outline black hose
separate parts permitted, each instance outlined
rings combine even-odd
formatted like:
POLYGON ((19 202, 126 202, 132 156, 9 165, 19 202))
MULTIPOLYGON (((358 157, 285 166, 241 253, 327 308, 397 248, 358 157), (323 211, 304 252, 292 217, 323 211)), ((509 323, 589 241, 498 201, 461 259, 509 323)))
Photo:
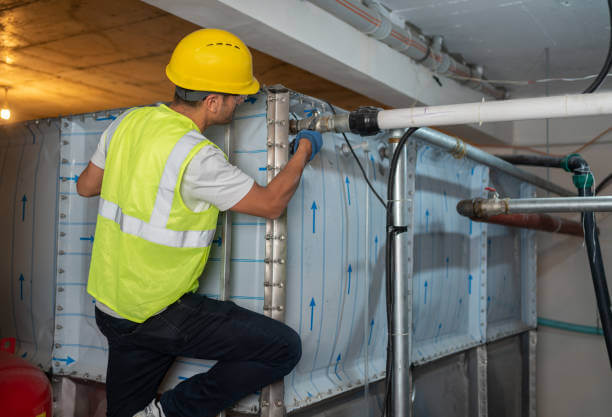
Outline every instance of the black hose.
POLYGON ((537 166, 544 167, 548 167, 561 168, 561 163, 563 158, 548 156, 526 155, 494 155, 497 157, 515 165, 537 166))
POLYGON ((394 326, 393 313, 394 301, 395 297, 392 278, 395 274, 394 265, 394 260, 395 238, 398 234, 405 232, 408 228, 404 225, 393 225, 393 193, 395 181, 395 175, 402 150, 410 137, 418 128, 414 127, 407 130, 401 138, 397 146, 391 159, 387 189, 386 232, 387 236, 386 241, 386 286, 387 314, 388 336, 386 371, 386 381, 385 398, 383 412, 383 416, 390 415, 392 394, 392 366, 394 354, 394 348, 392 334, 393 324, 394 326))
MULTIPOLYGON (((607 284, 595 220, 595 216, 593 212, 584 212, 582 215, 585 240, 596 298, 609 360, 612 369, 612 315, 610 298, 607 284)), ((579 188, 579 196, 593 196, 593 192, 591 187, 587 188, 579 188)))
MULTIPOLYGON (((608 74, 612 65, 612 31, 611 29, 610 38, 608 52, 606 59, 598 75, 592 83, 582 92, 587 94, 595 91, 601 84, 608 74)), ((608 7, 609 13, 610 25, 612 28, 612 0, 608 0, 608 7)))
MULTIPOLYGON (((601 252, 595 216, 593 212, 583 212, 582 217, 584 236, 595 293, 609 360, 612 369, 612 312, 610 308, 610 299, 601 252)), ((574 183, 578 191, 579 196, 593 196, 592 183, 592 172, 587 162, 579 154, 572 154, 562 158, 543 156, 522 155, 502 156, 506 161, 519 165, 526 165, 561 168, 574 174, 574 183)), ((603 188, 612 178, 612 173, 598 187, 595 194, 603 188)))

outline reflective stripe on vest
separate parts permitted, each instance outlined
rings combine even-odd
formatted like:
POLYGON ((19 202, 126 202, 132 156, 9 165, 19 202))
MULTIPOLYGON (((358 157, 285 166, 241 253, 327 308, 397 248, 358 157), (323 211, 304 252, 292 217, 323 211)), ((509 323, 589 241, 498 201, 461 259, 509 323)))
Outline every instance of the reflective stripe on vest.
POLYGON ((157 226, 128 215, 124 213, 118 205, 109 201, 100 198, 99 215, 118 224, 122 232, 139 237, 150 242, 172 247, 197 248, 202 248, 210 246, 215 234, 215 229, 202 231, 176 231, 157 226))
POLYGON ((183 163, 193 148, 201 142, 201 135, 194 131, 190 131, 183 136, 175 145, 168 158, 162 175, 158 190, 154 207, 150 219, 150 224, 160 227, 166 227, 172 206, 174 193, 181 167, 183 163))
POLYGON ((171 230, 166 228, 172 207, 175 190, 182 164, 194 147, 202 142, 196 131, 190 131, 183 136, 174 146, 166 162, 158 189, 154 206, 148 223, 144 221, 124 213, 122 209, 116 204, 100 197, 99 215, 118 224, 122 232, 139 237, 150 242, 172 247, 201 248, 210 246, 214 237, 215 229, 200 231, 196 230, 180 231, 171 230))

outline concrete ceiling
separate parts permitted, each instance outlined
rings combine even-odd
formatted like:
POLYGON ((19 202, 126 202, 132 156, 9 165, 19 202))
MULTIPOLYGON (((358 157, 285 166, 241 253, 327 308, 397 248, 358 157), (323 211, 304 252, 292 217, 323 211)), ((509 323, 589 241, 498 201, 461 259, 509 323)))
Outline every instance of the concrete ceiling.
MULTIPOLYGON (((427 35, 443 35, 447 50, 460 54, 469 62, 483 65, 488 79, 514 80, 534 80, 552 77, 578 77, 598 73, 605 59, 610 39, 610 20, 607 2, 603 0, 380 0, 393 14, 417 26, 427 35), (550 49, 547 72, 546 48, 550 49)), ((548 85, 550 95, 580 93, 591 81, 569 83, 557 82, 548 85)), ((521 87, 509 85, 508 89, 514 97, 545 95, 545 86, 541 84, 521 87)), ((607 85, 612 86, 608 79, 607 85)))
MULTIPOLYGON (((0 86, 8 86, 8 101, 14 117, 8 122, 13 122, 146 104, 172 99, 173 87, 165 77, 164 70, 175 44, 184 36, 199 27, 138 0, 47 0, 32 1, 0 0, 0 86)), ((327 99, 342 107, 349 108, 359 104, 382 105, 377 102, 270 56, 254 50, 254 72, 263 84, 281 83, 304 93, 327 99)))

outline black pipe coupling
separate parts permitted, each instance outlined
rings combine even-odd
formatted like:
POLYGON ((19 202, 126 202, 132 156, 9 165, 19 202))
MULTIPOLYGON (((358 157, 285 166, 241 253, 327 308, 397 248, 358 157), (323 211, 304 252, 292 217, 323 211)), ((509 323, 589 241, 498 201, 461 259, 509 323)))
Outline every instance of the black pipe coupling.
POLYGON ((583 159, 581 155, 575 153, 568 155, 562 159, 561 166, 565 171, 570 172, 574 174, 572 178, 574 185, 578 190, 592 187, 594 182, 593 174, 587 162, 583 159))
POLYGON ((380 109, 373 107, 361 107, 349 113, 349 127, 351 132, 363 136, 369 136, 374 135, 380 132, 378 125, 377 118, 380 109))

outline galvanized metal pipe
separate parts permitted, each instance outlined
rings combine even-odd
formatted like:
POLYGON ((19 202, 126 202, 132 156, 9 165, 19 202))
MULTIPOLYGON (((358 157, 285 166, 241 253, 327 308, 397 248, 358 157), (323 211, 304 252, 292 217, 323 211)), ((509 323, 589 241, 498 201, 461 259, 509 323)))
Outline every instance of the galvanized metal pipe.
MULTIPOLYGON (((442 50, 442 37, 434 37, 430 39, 421 34, 395 24, 374 8, 357 0, 309 0, 313 3, 364 33, 386 44, 393 49, 409 57, 422 64, 434 72, 441 75, 454 75, 460 77, 482 79, 482 67, 473 68, 463 63, 458 61, 442 50)), ((504 89, 497 88, 483 80, 475 82, 468 79, 464 84, 490 95, 497 99, 503 99, 507 93, 504 89)))
POLYGON ((421 128, 415 134, 415 136, 431 144, 442 148, 448 151, 457 158, 467 157, 477 162, 500 171, 516 178, 527 182, 546 190, 562 196, 571 196, 576 195, 576 193, 545 180, 535 175, 525 171, 484 151, 470 145, 457 138, 449 136, 433 129, 425 128, 421 128))
POLYGON ((457 210, 459 214, 469 217, 480 218, 501 214, 521 213, 582 212, 608 212, 612 211, 612 197, 608 196, 604 197, 582 197, 560 198, 539 198, 517 199, 484 199, 462 200, 457 205, 457 210))
MULTIPOLYGON (((412 319, 410 294, 412 282, 411 278, 412 268, 411 262, 407 262, 411 257, 410 237, 412 233, 402 233, 395 236, 394 269, 395 273, 392 278, 393 294, 392 326, 391 331, 394 351, 392 366, 392 417, 412 417, 411 396, 411 377, 410 372, 411 356, 411 323, 412 319)), ((393 225, 411 225, 411 200, 407 194, 409 177, 408 172, 409 166, 408 157, 409 147, 405 146, 400 156, 396 172, 393 193, 393 225)), ((393 131, 390 138, 398 138, 402 136, 403 130, 393 131)), ((399 143, 390 139, 394 151, 399 143)))
MULTIPOLYGON (((574 196, 576 193, 546 180, 538 176, 523 170, 495 156, 468 144, 460 139, 429 128, 421 128, 413 135, 422 140, 447 151, 457 158, 467 157, 477 162, 521 180, 537 186, 542 189, 563 196, 574 196)), ((349 112, 336 115, 329 115, 292 121, 290 130, 293 134, 303 129, 313 129, 322 132, 347 132, 351 131, 349 123, 349 112)))

